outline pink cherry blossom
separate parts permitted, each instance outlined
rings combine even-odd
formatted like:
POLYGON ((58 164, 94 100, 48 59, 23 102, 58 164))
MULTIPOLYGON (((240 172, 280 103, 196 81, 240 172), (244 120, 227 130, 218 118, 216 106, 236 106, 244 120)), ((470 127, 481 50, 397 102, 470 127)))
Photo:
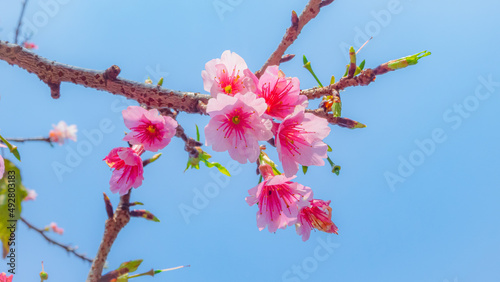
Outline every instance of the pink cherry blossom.
POLYGON ((257 215, 257 225, 259 230, 263 230, 267 225, 269 232, 276 232, 278 228, 284 229, 288 226, 295 224, 297 220, 298 212, 298 203, 301 201, 308 201, 312 196, 312 190, 308 187, 302 185, 291 181, 295 176, 290 178, 280 175, 274 175, 272 169, 269 165, 265 164, 258 167, 265 180, 253 188, 248 191, 250 195, 245 200, 251 206, 257 203, 259 208, 257 215))
POLYGON ((306 96, 300 94, 300 84, 299 79, 295 77, 291 78, 286 78, 282 72, 280 71, 278 66, 269 66, 259 80, 255 82, 256 76, 254 79, 257 89, 256 93, 258 97, 261 97, 265 99, 267 105, 266 114, 282 121, 288 115, 293 113, 296 106, 299 105, 306 107, 308 103, 308 100, 306 96))
POLYGON ((25 201, 33 200, 34 201, 38 195, 35 190, 31 189, 28 189, 28 193, 26 197, 22 200, 25 201))
POLYGON ((228 151, 231 158, 243 164, 248 161, 255 162, 259 156, 260 150, 258 141, 265 141, 272 138, 272 134, 271 130, 272 124, 270 120, 261 117, 267 107, 263 98, 258 98, 252 93, 248 93, 244 95, 238 94, 233 97, 222 94, 209 100, 207 107, 207 112, 211 118, 208 124, 205 128, 206 143, 207 147, 211 145, 213 150, 219 152, 228 151))
POLYGON ((65 121, 60 121, 57 125, 53 125, 52 124, 53 128, 49 133, 49 138, 51 142, 55 142, 60 144, 60 145, 64 144, 65 140, 68 139, 72 140, 76 142, 77 140, 76 131, 77 133, 77 127, 76 125, 72 125, 68 126, 65 121))
POLYGON ((255 87, 251 78, 245 75, 244 71, 248 68, 244 60, 240 56, 233 52, 226 50, 222 54, 220 59, 214 59, 206 63, 205 68, 202 72, 202 76, 205 90, 211 93, 212 97, 216 98, 219 93, 226 94, 232 96, 239 93, 244 94, 254 89, 255 87))
POLYGON ((321 166, 325 164, 323 158, 327 158, 327 150, 328 146, 322 141, 329 134, 330 130, 327 120, 305 112, 303 107, 298 106, 293 114, 287 116, 277 128, 275 136, 275 140, 276 148, 286 176, 291 177, 297 173, 299 164, 306 166, 316 165, 321 166))
MULTIPOLYGON (((5 172, 5 165, 3 157, 0 154, 0 179, 2 179, 5 172)), ((0 148, 3 147, 5 148, 8 147, 2 144, 0 144, 0 148)))
POLYGON ((138 106, 130 106, 122 112, 125 124, 132 132, 126 135, 123 140, 129 142, 134 145, 143 145, 146 150, 156 152, 160 149, 162 149, 170 143, 172 137, 175 135, 178 124, 174 119, 168 116, 163 116, 159 114, 158 110, 154 109, 148 110, 138 106))
POLYGON ((13 277, 12 273, 10 276, 7 276, 5 272, 1 272, 3 273, 0 273, 0 282, 12 282, 13 277))
POLYGON ((143 175, 143 164, 140 156, 144 151, 143 146, 133 146, 133 148, 121 147, 112 149, 108 156, 104 158, 104 160, 110 168, 114 169, 112 176, 109 182, 111 192, 114 193, 118 192, 121 195, 125 195, 132 187, 137 188, 141 185, 144 178, 143 175))
POLYGON ((337 226, 333 223, 331 219, 332 215, 332 210, 330 206, 330 201, 317 200, 315 199, 309 202, 309 205, 305 206, 300 209, 297 222, 296 227, 297 234, 302 236, 302 240, 305 241, 309 240, 311 230, 315 229, 329 233, 333 233, 338 234, 338 230, 337 226))
POLYGON ((35 44, 31 42, 24 42, 23 47, 24 45, 24 48, 32 50, 30 49, 38 49, 38 46, 35 44))
POLYGON ((60 235, 63 235, 64 229, 57 226, 58 225, 54 222, 51 222, 49 225, 50 229, 54 232, 60 235))

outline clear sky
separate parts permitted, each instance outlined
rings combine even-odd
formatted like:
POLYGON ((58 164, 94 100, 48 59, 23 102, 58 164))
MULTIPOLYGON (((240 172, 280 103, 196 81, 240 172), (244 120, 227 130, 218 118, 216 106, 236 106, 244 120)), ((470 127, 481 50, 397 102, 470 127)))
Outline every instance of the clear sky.
MULTIPOLYGON (((256 206, 249 207, 244 200, 249 189, 256 185, 255 164, 236 165, 229 180, 211 169, 191 170, 183 173, 187 159, 182 140, 174 139, 157 162, 146 168, 144 185, 132 192, 132 200, 141 202, 160 219, 160 224, 134 218, 119 235, 108 258, 110 270, 127 260, 144 259, 141 271, 190 264, 191 268, 164 273, 154 278, 158 281, 421 281, 429 282, 500 281, 500 212, 498 126, 494 113, 500 102, 500 58, 497 53, 499 1, 420 1, 376 0, 345 1, 337 0, 306 26, 297 41, 288 51, 299 57, 281 66, 287 75, 299 77, 303 89, 315 86, 315 81, 302 67, 301 56, 305 53, 322 81, 327 84, 331 75, 342 76, 347 62, 345 45, 359 47, 368 35, 375 37, 358 55, 370 67, 425 50, 433 53, 415 66, 380 76, 368 87, 349 88, 342 92, 343 116, 362 122, 368 128, 351 130, 334 126, 326 142, 333 148, 332 159, 343 168, 339 176, 329 173, 328 167, 311 167, 307 175, 298 175, 297 181, 313 188, 316 197, 332 201, 333 219, 339 229, 339 236, 315 231, 304 243, 292 227, 272 234, 266 230, 259 232, 256 226, 256 206), (208 186, 219 188, 208 201, 194 204, 195 196, 208 186), (179 209, 187 204, 198 212, 186 218, 179 209)), ((31 0, 26 13, 26 28, 33 31, 32 41, 39 45, 38 54, 56 61, 102 71, 115 63, 122 68, 121 77, 137 81, 164 76, 166 88, 203 92, 201 73, 205 63, 229 49, 241 55, 253 71, 260 68, 281 39, 290 22, 291 10, 302 11, 307 1, 117 1, 31 0), (215 8, 220 5, 227 7, 223 13, 215 8)), ((107 192, 116 208, 119 197, 109 191, 110 170, 102 160, 112 148, 125 145, 121 139, 125 130, 120 111, 133 102, 108 93, 64 83, 58 100, 51 99, 48 87, 34 75, 0 61, 0 127, 2 135, 9 137, 47 136, 51 126, 61 120, 78 126, 78 142, 52 148, 46 144, 34 143, 18 145, 24 161, 19 164, 25 185, 39 194, 37 201, 24 203, 22 216, 36 226, 42 227, 54 221, 64 228, 64 235, 50 234, 55 240, 80 246, 79 251, 94 257, 101 239, 106 216, 101 193, 107 192), (111 123, 113 129, 93 144, 89 134, 98 131, 102 121, 111 123), (74 166, 59 178, 53 168, 54 163, 74 166), (81 158, 70 164, 66 158, 76 151, 81 158)), ((37 281, 42 259, 51 281, 83 281, 91 265, 48 243, 38 234, 20 223, 17 234, 18 264, 14 281, 37 281)), ((21 1, 0 0, 0 39, 10 41, 20 11, 21 1)), ((195 136, 195 124, 204 127, 208 121, 206 116, 179 114, 179 121, 191 136, 195 136)), ((233 164, 227 153, 215 153, 205 148, 220 164, 233 164)), ((151 281, 150 276, 135 281, 151 281)), ((0 271, 7 269, 2 261, 0 271)))

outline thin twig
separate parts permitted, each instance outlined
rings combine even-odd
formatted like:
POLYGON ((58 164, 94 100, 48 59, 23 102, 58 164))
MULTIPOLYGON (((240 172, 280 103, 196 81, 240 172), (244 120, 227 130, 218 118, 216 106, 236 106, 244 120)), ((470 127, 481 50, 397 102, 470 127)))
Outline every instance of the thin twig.
POLYGON ((266 62, 256 74, 257 77, 260 77, 268 66, 275 65, 279 65, 283 55, 289 46, 296 40, 302 29, 310 20, 316 17, 322 7, 332 3, 334 0, 321 1, 323 0, 310 0, 309 2, 298 18, 294 10, 292 13, 292 22, 291 26, 287 29, 284 36, 275 51, 271 55, 266 62))
POLYGON ((26 142, 35 141, 41 141, 46 142, 50 144, 52 143, 52 142, 49 137, 34 137, 32 138, 6 138, 7 141, 18 142, 22 143, 26 142))
POLYGON ((18 23, 15 34, 14 43, 16 44, 18 43, 18 39, 22 24, 23 17, 24 15, 25 9, 29 0, 25 0, 23 3, 20 15, 18 22, 18 23))
POLYGON ((92 263, 93 260, 89 258, 82 254, 80 254, 76 252, 76 248, 72 247, 71 246, 62 244, 48 237, 43 229, 40 229, 34 226, 28 222, 22 217, 19 219, 28 226, 27 227, 41 234, 44 239, 48 241, 48 242, 56 245, 62 248, 68 252, 71 253, 85 261, 92 263))

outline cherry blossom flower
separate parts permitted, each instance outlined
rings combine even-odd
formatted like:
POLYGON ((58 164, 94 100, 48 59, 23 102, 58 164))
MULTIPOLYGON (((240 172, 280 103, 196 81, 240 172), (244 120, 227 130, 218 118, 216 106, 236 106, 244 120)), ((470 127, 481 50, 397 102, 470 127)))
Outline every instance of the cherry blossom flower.
MULTIPOLYGON (((5 165, 3 157, 0 154, 0 179, 2 179, 5 172, 5 165)), ((2 144, 0 144, 0 148, 3 147, 5 148, 8 147, 2 144)))
POLYGON ((49 228, 54 232, 60 235, 63 235, 64 229, 57 226, 58 225, 54 222, 52 222, 49 224, 49 228))
POLYGON ((303 107, 298 106, 292 115, 287 116, 277 128, 275 135, 275 140, 276 148, 286 176, 290 177, 296 174, 298 170, 298 164, 309 166, 313 165, 320 166, 325 164, 323 158, 327 158, 327 150, 328 146, 322 141, 329 134, 330 129, 326 120, 309 113, 305 113, 303 107))
POLYGON ((26 197, 22 200, 25 201, 33 200, 34 201, 38 195, 35 190, 31 189, 28 189, 28 193, 26 197))
POLYGON ((119 195, 125 195, 132 187, 137 188, 141 185, 144 179, 143 174, 143 164, 140 156, 144 151, 143 146, 138 146, 136 145, 131 148, 125 147, 113 148, 106 158, 104 160, 110 168, 114 169, 112 176, 109 182, 111 193, 119 193, 119 195))
POLYGON ((256 92, 257 96, 265 99, 267 105, 266 114, 282 121, 287 116, 293 113, 296 106, 299 105, 306 107, 308 103, 308 100, 306 96, 300 94, 300 84, 299 79, 295 77, 291 78, 285 78, 283 72, 280 71, 278 66, 269 66, 261 77, 256 81, 254 77, 254 81, 257 86, 257 90, 256 92))
POLYGON ((33 49, 38 49, 38 46, 35 44, 31 42, 24 42, 23 47, 24 45, 24 48, 32 50, 33 49))
POLYGON ((53 125, 52 124, 53 128, 49 133, 49 138, 51 142, 55 142, 60 144, 62 146, 67 138, 76 142, 77 140, 76 131, 77 133, 77 127, 76 125, 72 125, 68 126, 65 121, 60 121, 57 125, 53 125))
POLYGON ((265 141, 272 138, 272 134, 271 130, 272 124, 270 120, 261 117, 265 111, 266 107, 264 99, 256 97, 255 93, 248 93, 244 95, 238 94, 233 97, 222 94, 209 100, 207 107, 207 112, 211 118, 208 124, 205 128, 206 143, 207 147, 211 145, 213 150, 219 152, 228 151, 231 158, 243 164, 248 161, 255 162, 259 155, 260 150, 258 141, 265 141))
POLYGON ((311 230, 315 229, 329 233, 333 233, 338 234, 338 230, 337 226, 333 223, 331 219, 332 215, 332 210, 330 206, 330 201, 326 201, 314 199, 309 202, 309 204, 302 207, 299 212, 298 219, 296 225, 296 230, 297 234, 302 236, 302 240, 305 241, 309 240, 311 230))
POLYGON ((0 273, 0 282, 11 282, 13 278, 13 277, 12 273, 10 276, 7 276, 5 272, 1 272, 3 273, 0 273))
POLYGON ((206 63, 205 68, 202 72, 202 76, 205 90, 211 93, 212 97, 216 98, 219 93, 226 94, 232 96, 239 93, 244 94, 254 89, 253 80, 244 73, 248 68, 244 60, 240 56, 233 52, 226 50, 222 54, 220 59, 214 59, 206 63))
POLYGON ((284 229, 288 226, 292 225, 296 223, 299 209, 298 203, 301 201, 308 201, 312 196, 312 190, 308 187, 291 181, 295 176, 290 178, 283 175, 274 175, 271 166, 264 164, 259 167, 260 171, 264 178, 264 181, 248 191, 250 196, 246 197, 246 202, 251 206, 257 203, 259 208, 257 215, 257 225, 260 231, 267 227, 270 232, 276 232, 278 228, 284 229))
POLYGON ((163 116, 159 114, 158 110, 154 109, 148 110, 138 106, 130 106, 122 112, 125 124, 132 132, 126 135, 123 140, 129 142, 134 145, 143 145, 145 150, 156 152, 160 149, 162 149, 170 143, 172 137, 175 135, 178 124, 174 119, 168 116, 163 116))

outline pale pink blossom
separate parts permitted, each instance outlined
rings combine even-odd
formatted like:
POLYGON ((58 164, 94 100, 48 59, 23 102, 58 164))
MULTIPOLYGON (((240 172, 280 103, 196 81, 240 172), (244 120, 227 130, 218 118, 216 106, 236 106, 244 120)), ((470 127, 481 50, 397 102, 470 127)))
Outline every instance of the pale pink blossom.
POLYGON ((1 272, 3 273, 0 273, 0 282, 12 282, 13 277, 12 273, 10 276, 7 276, 5 272, 1 272))
POLYGON ((228 151, 231 158, 243 164, 248 161, 255 162, 258 157, 260 152, 259 141, 265 141, 272 138, 272 134, 271 130, 272 124, 270 120, 261 117, 265 111, 266 107, 264 99, 258 98, 252 93, 248 93, 244 95, 238 94, 233 97, 223 94, 209 100, 207 107, 207 112, 211 118, 208 124, 205 128, 206 143, 207 147, 211 145, 213 150, 219 152, 228 151))
POLYGON ((283 175, 274 175, 272 169, 269 165, 265 164, 260 166, 259 168, 265 180, 248 191, 250 196, 246 197, 246 202, 251 206, 257 203, 259 208, 257 215, 257 225, 259 230, 263 230, 267 225, 269 232, 276 232, 278 228, 284 229, 296 223, 299 209, 298 203, 302 201, 308 201, 312 196, 312 191, 309 187, 290 181, 296 176, 289 178, 283 175))
POLYGON ((222 53, 221 58, 213 59, 205 64, 205 70, 202 71, 202 76, 205 90, 210 92, 214 99, 220 93, 232 96, 239 93, 244 94, 254 89, 255 87, 252 79, 243 72, 248 69, 247 65, 242 57, 233 52, 227 50, 222 53))
POLYGON ((309 113, 305 113, 303 108, 298 105, 295 112, 285 118, 277 128, 275 135, 275 145, 286 176, 290 177, 296 174, 298 170, 299 164, 306 166, 321 166, 325 164, 323 159, 327 157, 327 151, 328 147, 322 140, 330 133, 330 129, 326 120, 309 113))
POLYGON ((144 151, 143 146, 133 146, 133 148, 121 147, 112 149, 108 156, 104 158, 104 160, 110 168, 114 169, 109 183, 111 192, 114 193, 119 193, 119 195, 125 195, 132 187, 137 188, 141 185, 144 178, 143 175, 143 163, 140 156, 144 151))
MULTIPOLYGON (((2 179, 5 172, 5 165, 3 157, 2 157, 0 153, 0 179, 2 179)), ((5 148, 8 147, 2 144, 0 144, 0 148, 3 147, 5 148)))
POLYGON ((338 234, 338 229, 336 225, 332 222, 332 210, 330 206, 330 201, 326 201, 314 199, 314 200, 309 201, 309 205, 305 205, 300 209, 296 226, 296 230, 297 234, 302 236, 302 240, 305 241, 309 240, 311 230, 315 229, 329 233, 333 233, 338 234))
POLYGON ((31 189, 28 189, 28 193, 26 197, 22 200, 25 201, 33 200, 34 201, 38 195, 35 190, 31 189))
POLYGON ((168 116, 163 116, 159 114, 158 110, 154 109, 148 110, 138 106, 129 106, 128 108, 122 111, 122 113, 126 127, 132 131, 123 138, 124 141, 127 141, 134 145, 143 145, 145 150, 156 152, 160 149, 162 149, 170 143, 172 137, 175 135, 178 124, 174 119, 168 116))
POLYGON ((57 125, 53 125, 52 124, 53 128, 49 133, 49 138, 51 142, 55 142, 60 144, 60 145, 64 144, 65 140, 69 139, 76 142, 77 141, 77 137, 76 135, 77 131, 77 127, 76 125, 72 125, 68 126, 64 121, 60 121, 57 125))
POLYGON ((54 222, 51 222, 49 225, 50 229, 54 232, 60 235, 63 235, 64 229, 57 226, 58 225, 54 222))
POLYGON ((24 45, 24 48, 32 50, 33 49, 38 49, 38 46, 35 44, 31 42, 24 42, 23 47, 24 45))
MULTIPOLYGON (((300 94, 300 83, 298 78, 284 77, 284 73, 280 71, 278 66, 269 66, 259 80, 255 81, 256 77, 254 75, 254 81, 257 86, 256 95, 265 99, 267 105, 266 114, 277 119, 282 120, 287 116, 293 113, 296 106, 299 105, 306 107, 308 103, 308 100, 306 96, 300 94)), ((249 76, 252 73, 248 73, 249 76)))

